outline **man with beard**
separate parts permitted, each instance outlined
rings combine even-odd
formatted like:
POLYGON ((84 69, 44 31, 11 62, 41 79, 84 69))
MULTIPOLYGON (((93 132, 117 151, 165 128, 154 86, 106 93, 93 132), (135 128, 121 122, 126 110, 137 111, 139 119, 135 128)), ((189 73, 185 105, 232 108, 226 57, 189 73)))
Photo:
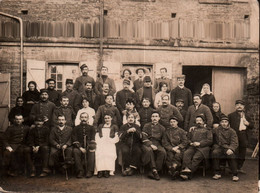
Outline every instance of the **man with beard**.
POLYGON ((213 136, 214 142, 212 150, 212 162, 214 174, 213 179, 217 180, 221 178, 220 167, 220 159, 227 159, 230 168, 233 175, 233 181, 238 181, 239 179, 237 175, 237 168, 236 157, 235 152, 238 146, 238 138, 236 133, 229 125, 229 120, 227 116, 223 115, 221 118, 220 125, 219 127, 213 129, 213 136))
POLYGON ((171 125, 169 123, 169 119, 172 115, 173 116, 177 117, 180 122, 184 121, 183 120, 183 118, 178 109, 174 106, 170 104, 169 103, 169 95, 163 95, 161 96, 162 102, 162 104, 157 110, 160 114, 161 117, 160 122, 165 128, 167 128, 171 125))
POLYGON ((187 112, 184 108, 183 110, 184 104, 184 103, 183 99, 178 99, 177 98, 176 103, 175 105, 181 114, 183 118, 183 121, 182 122, 178 122, 178 126, 183 129, 184 129, 184 122, 187 112))
POLYGON ((143 137, 142 141, 143 143, 142 148, 143 152, 142 157, 142 162, 144 166, 148 164, 149 162, 151 170, 148 174, 148 177, 156 180, 160 180, 160 175, 159 177, 158 171, 161 171, 166 158, 166 152, 162 145, 162 138, 164 134, 165 130, 165 129, 159 122, 160 118, 160 114, 157 111, 153 112, 151 118, 152 122, 145 124, 145 125, 142 132, 142 137, 143 137))
POLYGON ((104 83, 108 83, 109 85, 110 90, 113 95, 116 93, 116 87, 113 79, 109 78, 108 75, 108 68, 106 66, 102 66, 101 68, 100 77, 98 77, 95 85, 95 92, 98 94, 102 93, 102 87, 104 83))
POLYGON ((30 115, 30 118, 33 122, 37 115, 44 117, 43 118, 45 126, 49 127, 51 125, 52 121, 52 116, 53 112, 56 107, 54 103, 48 100, 49 96, 48 94, 48 90, 46 89, 41 89, 40 94, 40 99, 39 103, 33 105, 30 115))
POLYGON ((105 104, 105 97, 109 94, 111 94, 109 87, 109 84, 108 83, 104 83, 102 87, 102 93, 98 94, 97 95, 94 102, 94 108, 97 112, 98 107, 105 104))
POLYGON ((93 87, 92 82, 88 81, 89 82, 86 82, 84 90, 81 94, 80 92, 81 98, 81 102, 83 98, 86 98, 87 99, 89 103, 89 107, 93 108, 95 107, 94 105, 96 98, 97 95, 96 94, 93 89, 93 87))
POLYGON ((130 176, 134 174, 139 166, 140 166, 141 150, 141 141, 142 135, 141 130, 139 126, 135 124, 135 116, 132 114, 127 114, 127 123, 121 126, 119 133, 120 140, 121 142, 120 147, 122 154, 123 163, 122 168, 122 175, 125 176, 130 176))
POLYGON ((151 117, 152 113, 156 110, 151 107, 150 106, 150 102, 149 98, 143 98, 142 103, 142 107, 140 108, 138 112, 140 117, 141 130, 142 128, 143 130, 144 125, 147 123, 151 122, 151 117))
POLYGON ((180 176, 183 180, 187 180, 187 179, 191 178, 191 174, 195 172, 202 161, 208 159, 209 155, 210 147, 213 141, 213 138, 211 129, 205 125, 205 118, 203 114, 196 116, 196 125, 190 128, 190 130, 187 135, 189 143, 189 147, 187 149, 184 153, 183 158, 183 163, 182 165, 183 169, 180 176))
POLYGON ((236 110, 232 113, 228 115, 231 129, 232 127, 236 132, 238 137, 239 147, 238 145, 237 160, 237 164, 238 172, 241 173, 245 174, 246 172, 242 170, 243 165, 245 160, 247 146, 248 144, 248 129, 252 129, 253 128, 253 124, 250 119, 250 117, 246 114, 245 109, 245 101, 241 100, 236 100, 235 104, 235 108, 236 110))
POLYGON ((191 105, 188 109, 185 119, 184 125, 184 129, 187 131, 189 131, 189 128, 195 125, 195 120, 197 115, 201 115, 202 114, 204 115, 207 127, 212 127, 213 121, 213 119, 211 111, 206 105, 201 104, 202 100, 200 95, 199 94, 195 94, 193 98, 194 105, 191 105))
POLYGON ((74 146, 73 150, 73 154, 75 161, 75 165, 77 174, 77 178, 81 178, 84 176, 84 172, 82 160, 84 160, 85 166, 86 177, 89 178, 93 176, 94 169, 95 155, 96 144, 95 141, 95 131, 94 127, 89 125, 88 123, 89 115, 84 112, 80 114, 80 125, 76 126, 73 130, 72 135, 72 142, 74 146))
POLYGON ((61 105, 60 104, 60 100, 61 96, 60 92, 56 91, 55 88, 56 84, 56 80, 55 80, 51 78, 47 80, 46 81, 46 82, 48 85, 47 89, 49 97, 49 100, 55 104, 57 106, 61 105))
POLYGON ((180 171, 182 162, 183 154, 183 153, 185 149, 188 144, 187 136, 185 131, 179 127, 178 126, 178 118, 172 115, 169 119, 170 125, 166 130, 163 137, 162 143, 167 152, 166 164, 167 166, 172 179, 175 180, 178 175, 180 171))
POLYGON ((97 111, 93 125, 96 127, 102 123, 104 123, 104 117, 107 113, 111 114, 112 118, 112 123, 118 125, 116 126, 120 126, 122 125, 122 121, 121 118, 120 113, 116 107, 112 105, 113 103, 113 95, 108 94, 108 95, 105 96, 105 104, 99 107, 97 111))
POLYGON ((121 116, 126 115, 126 111, 125 109, 126 105, 126 101, 130 98, 134 99, 135 97, 135 93, 129 90, 130 82, 130 80, 125 79, 123 82, 123 88, 122 90, 117 92, 116 95, 116 105, 118 109, 121 114, 121 116))
POLYGON ((66 168, 68 164, 69 165, 73 164, 72 159, 72 149, 71 144, 72 146, 71 140, 72 128, 66 125, 66 119, 64 115, 59 115, 57 119, 57 126, 56 126, 52 128, 50 133, 49 140, 51 146, 50 153, 49 162, 49 166, 52 168, 56 166, 60 165, 59 160, 60 157, 63 156, 63 150, 65 155, 64 160, 64 168, 66 168))
POLYGON ((184 84, 185 84, 185 75, 179 75, 181 76, 177 76, 177 87, 172 90, 170 94, 171 98, 171 104, 174 105, 176 104, 176 100, 178 99, 182 99, 184 101, 184 105, 183 109, 187 110, 190 105, 192 105, 192 94, 190 89, 186 88, 184 84))
POLYGON ((75 90, 73 88, 73 80, 71 79, 66 79, 66 89, 62 94, 61 96, 65 96, 68 97, 69 101, 69 104, 73 109, 76 114, 78 110, 79 110, 81 106, 81 102, 80 98, 81 100, 79 93, 75 90))
MULTIPOLYGON (((23 117, 21 114, 17 114, 16 116, 15 114, 14 124, 8 127, 5 132, 4 134, 3 141, 4 152, 3 153, 3 161, 5 169, 5 171, 8 170, 8 175, 13 176, 17 176, 18 172, 18 170, 23 171, 24 166, 20 164, 25 162, 21 159, 24 157, 29 164, 30 160, 30 149, 27 145, 28 135, 29 131, 29 127, 24 125, 23 124, 23 117)), ((34 172, 31 169, 30 173, 34 172)))
POLYGON ((91 82, 93 87, 94 87, 95 83, 94 79, 92 79, 94 78, 88 75, 89 69, 87 65, 85 64, 81 65, 80 67, 82 74, 83 75, 77 78, 76 79, 75 83, 73 87, 77 92, 78 90, 78 93, 80 93, 84 92, 84 87, 86 83, 87 82, 91 82))
POLYGON ((165 68, 162 68, 160 69, 161 77, 155 80, 154 86, 154 90, 155 88, 156 92, 159 92, 160 91, 159 86, 161 82, 166 83, 168 86, 167 93, 169 93, 173 88, 172 84, 172 80, 168 78, 167 78, 166 74, 167 76, 167 68, 163 67, 165 68))

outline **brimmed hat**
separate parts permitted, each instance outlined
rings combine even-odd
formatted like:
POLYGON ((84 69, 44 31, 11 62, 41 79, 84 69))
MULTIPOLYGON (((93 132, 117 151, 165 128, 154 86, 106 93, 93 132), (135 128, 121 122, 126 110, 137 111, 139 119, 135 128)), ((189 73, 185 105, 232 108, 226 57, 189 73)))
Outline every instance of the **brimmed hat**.
POLYGON ((177 99, 175 103, 180 102, 184 103, 184 100, 182 99, 177 99))
POLYGON ((52 78, 50 78, 46 80, 46 83, 49 83, 50 81, 54 81, 55 84, 56 82, 56 80, 52 78))
POLYGON ((229 120, 228 116, 224 115, 222 115, 220 119, 221 121, 224 120, 230 121, 229 120))
POLYGON ((73 79, 66 79, 66 84, 73 84, 73 79))
POLYGON ((172 116, 169 118, 169 122, 170 120, 174 120, 179 121, 177 117, 176 116, 172 116))
POLYGON ((47 93, 48 95, 48 90, 46 89, 41 89, 40 92, 40 94, 45 93, 47 93))
POLYGON ((183 75, 179 75, 178 74, 177 79, 185 79, 186 77, 186 76, 182 74, 183 75))
POLYGON ((236 100, 235 104, 240 104, 245 105, 245 101, 243 100, 236 100))
POLYGON ((136 73, 137 75, 139 70, 143 70, 143 71, 145 75, 145 71, 146 72, 144 68, 138 68, 136 69, 136 73))
POLYGON ((205 123, 205 116, 202 114, 200 114, 196 116, 196 118, 200 117, 205 123))

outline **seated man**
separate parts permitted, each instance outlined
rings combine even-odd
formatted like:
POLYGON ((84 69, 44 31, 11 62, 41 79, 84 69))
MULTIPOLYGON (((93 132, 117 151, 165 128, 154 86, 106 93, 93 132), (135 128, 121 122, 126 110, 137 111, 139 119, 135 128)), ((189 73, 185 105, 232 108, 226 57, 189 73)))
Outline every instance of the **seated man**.
POLYGON ((136 123, 135 125, 135 116, 131 113, 126 115, 127 117, 127 123, 122 126, 121 127, 119 131, 120 140, 121 142, 120 147, 122 154, 123 163, 122 168, 122 172, 123 176, 129 176, 133 175, 136 171, 136 169, 140 166, 141 150, 141 142, 142 134, 140 128, 136 123), (126 168, 126 169, 123 168, 127 167, 126 168))
MULTIPOLYGON (((33 156, 35 157, 38 156, 42 162, 42 170, 40 176, 40 177, 44 177, 46 176, 51 172, 49 168, 48 169, 49 151, 49 138, 50 130, 48 127, 44 126, 44 122, 43 117, 39 116, 37 116, 34 122, 35 127, 31 128, 28 138, 28 144, 31 149, 30 153, 31 152, 33 152, 33 156)), ((31 162, 29 165, 33 168, 30 170, 34 171, 31 173, 31 177, 35 177, 35 168, 32 161, 31 162)))
POLYGON ((182 164, 183 169, 180 176, 183 180, 186 180, 190 178, 192 173, 194 173, 197 169, 199 165, 203 160, 208 158, 209 156, 210 147, 213 141, 213 138, 211 129, 205 126, 205 119, 204 115, 197 115, 195 121, 196 119, 196 126, 191 127, 190 130, 188 134, 189 145, 188 149, 184 152, 183 161, 183 166, 182 164))
POLYGON ((73 129, 72 136, 72 142, 74 146, 73 151, 73 153, 75 161, 75 165, 77 174, 77 178, 82 178, 84 174, 84 171, 82 162, 82 158, 83 158, 85 167, 86 175, 87 179, 93 176, 94 169, 95 155, 95 150, 96 146, 95 139, 95 131, 94 127, 88 124, 89 115, 85 112, 84 112, 80 114, 80 124, 73 129))
POLYGON ((164 134, 165 130, 165 129, 159 122, 160 118, 160 114, 157 111, 153 112, 151 118, 152 122, 145 124, 145 125, 142 132, 143 136, 143 141, 142 139, 143 144, 142 147, 143 152, 142 159, 143 165, 150 164, 151 170, 148 175, 148 177, 156 180, 160 180, 160 175, 159 177, 158 171, 161 171, 166 157, 166 152, 162 145, 162 138, 164 134))
MULTIPOLYGON (((17 176, 17 174, 18 170, 22 171, 23 169, 23 164, 21 167, 20 163, 24 163, 22 159, 25 154, 25 156, 26 160, 29 164, 30 160, 30 154, 28 150, 29 147, 26 144, 28 138, 29 128, 28 126, 23 125, 23 116, 20 114, 16 114, 14 120, 14 124, 8 127, 4 134, 3 141, 3 146, 4 150, 3 155, 4 166, 7 171, 8 169, 8 175, 13 176, 17 176), (27 152, 26 154, 23 153, 27 152)), ((32 172, 34 171, 29 171, 32 172)))
POLYGON ((176 179, 178 175, 181 168, 182 163, 183 153, 185 149, 188 144, 187 136, 186 135, 186 131, 185 131, 179 127, 178 126, 178 118, 173 116, 169 118, 170 126, 168 129, 167 128, 163 137, 162 143, 167 152, 166 164, 169 170, 169 174, 171 175, 172 179, 176 179))
POLYGON ((152 113, 156 110, 149 106, 151 102, 149 98, 143 98, 142 101, 142 106, 139 110, 138 112, 140 117, 141 130, 143 128, 145 124, 151 122, 151 117, 152 113))
POLYGON ((49 160, 49 166, 52 168, 56 166, 61 165, 59 162, 59 159, 62 155, 64 163, 64 168, 67 168, 66 164, 72 164, 72 156, 71 137, 72 129, 71 127, 66 125, 66 119, 64 115, 58 115, 57 120, 57 125, 53 127, 50 133, 49 140, 51 146, 49 160))
POLYGON ((221 117, 220 126, 214 129, 213 130, 213 136, 214 142, 212 150, 212 161, 214 173, 213 179, 217 180, 221 178, 220 169, 220 159, 222 158, 227 159, 229 165, 233 175, 233 181, 238 181, 239 179, 237 175, 238 174, 237 169, 236 157, 235 152, 237 150, 238 146, 238 138, 236 132, 231 127, 230 129, 229 121, 228 117, 224 115, 224 116, 221 117))

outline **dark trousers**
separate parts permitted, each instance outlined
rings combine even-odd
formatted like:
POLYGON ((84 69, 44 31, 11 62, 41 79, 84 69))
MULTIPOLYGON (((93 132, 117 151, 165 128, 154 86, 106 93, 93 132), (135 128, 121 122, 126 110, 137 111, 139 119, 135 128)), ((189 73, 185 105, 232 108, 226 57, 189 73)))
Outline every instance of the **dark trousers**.
POLYGON ((150 167, 158 170, 159 171, 161 171, 166 158, 166 153, 165 149, 161 146, 157 146, 158 149, 154 151, 150 146, 142 145, 142 149, 143 153, 142 158, 142 164, 145 165, 149 163, 150 163, 150 167))
POLYGON ((140 146, 137 144, 133 144, 132 148, 131 148, 126 144, 122 144, 121 147, 122 157, 123 161, 123 165, 127 167, 130 166, 139 167, 140 165, 140 161, 142 152, 140 146))
POLYGON ((177 153, 173 151, 167 151, 167 155, 166 162, 167 167, 169 168, 173 166, 173 164, 177 164, 178 169, 180 166, 181 168, 182 162, 183 154, 182 150, 180 153, 177 153))
POLYGON ((247 149, 248 148, 244 147, 239 146, 237 150, 237 160, 236 158, 237 164, 237 168, 240 169, 242 168, 245 161, 246 153, 247 149))
MULTIPOLYGON (((79 148, 73 148, 73 153, 75 164, 76 171, 77 173, 81 171, 82 172, 84 172, 83 165, 85 164, 84 161, 85 157, 84 159, 84 154, 81 152, 79 148)), ((95 152, 90 152, 88 149, 86 156, 87 162, 87 166, 85 166, 86 170, 86 172, 88 171, 92 172, 94 171, 95 159, 95 152)))
POLYGON ((195 172, 197 169, 199 165, 204 158, 203 154, 194 147, 190 147, 184 152, 183 159, 183 168, 187 167, 193 172, 195 172))
POLYGON ((33 153, 34 160, 36 161, 41 160, 41 163, 42 169, 48 169, 49 156, 49 152, 50 150, 49 146, 41 146, 40 145, 39 150, 37 153, 33 153))
POLYGON ((232 155, 227 155, 226 153, 227 149, 221 148, 217 148, 212 151, 212 162, 214 174, 220 174, 220 159, 227 159, 228 163, 233 175, 237 176, 237 168, 236 157, 235 153, 231 154, 232 155))
MULTIPOLYGON (((49 166, 52 167, 60 165, 59 161, 60 157, 63 157, 62 149, 58 149, 53 147, 51 147, 49 159, 49 166)), ((65 150, 65 160, 62 161, 64 162, 73 160, 72 159, 72 147, 67 147, 65 150)))

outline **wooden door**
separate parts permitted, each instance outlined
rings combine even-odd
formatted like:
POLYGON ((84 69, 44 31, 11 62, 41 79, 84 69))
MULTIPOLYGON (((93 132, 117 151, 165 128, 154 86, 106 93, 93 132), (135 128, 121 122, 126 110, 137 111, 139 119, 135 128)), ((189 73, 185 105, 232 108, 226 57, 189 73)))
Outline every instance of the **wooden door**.
POLYGON ((228 114, 234 111, 235 101, 238 99, 243 99, 244 91, 244 85, 245 69, 229 68, 213 68, 212 71, 212 86, 213 94, 215 95, 216 101, 220 103, 222 111, 224 114, 228 114))
POLYGON ((10 73, 6 73, 8 74, 0 74, 0 91, 1 89, 0 96, 0 132, 4 132, 7 128, 9 123, 8 118, 10 102, 10 73))

